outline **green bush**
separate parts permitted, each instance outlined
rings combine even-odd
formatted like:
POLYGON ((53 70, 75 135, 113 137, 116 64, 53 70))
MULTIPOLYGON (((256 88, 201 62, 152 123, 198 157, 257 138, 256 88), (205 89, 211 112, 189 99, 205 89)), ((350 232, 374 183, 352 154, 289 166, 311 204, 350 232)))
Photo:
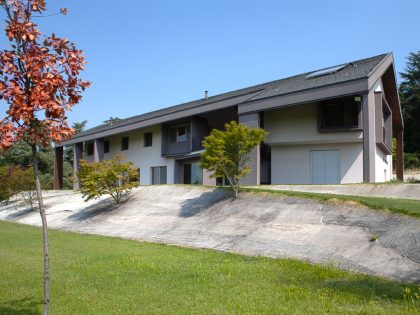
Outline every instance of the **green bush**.
POLYGON ((84 160, 80 160, 80 169, 77 175, 80 183, 80 189, 86 201, 108 194, 114 199, 115 203, 119 204, 122 200, 123 194, 127 192, 133 188, 138 186, 139 182, 139 174, 138 169, 134 166, 132 162, 122 162, 122 156, 117 156, 112 159, 105 161, 90 163, 84 160))
POLYGON ((231 188, 234 192, 236 197, 238 195, 241 179, 251 172, 250 161, 251 161, 250 154, 253 148, 260 144, 268 134, 265 130, 261 129, 252 128, 239 124, 235 120, 225 124, 225 131, 214 129, 211 131, 210 135, 205 138, 202 143, 205 151, 201 156, 200 161, 201 167, 212 172, 211 177, 216 177, 224 178, 228 181, 231 188))
POLYGON ((419 169, 420 167, 420 153, 405 153, 404 156, 404 165, 406 169, 419 169))
POLYGON ((12 197, 20 193, 23 193, 22 196, 32 207, 35 188, 34 177, 32 168, 23 168, 16 166, 11 166, 6 166, 0 167, 0 201, 5 201, 7 205, 12 197))

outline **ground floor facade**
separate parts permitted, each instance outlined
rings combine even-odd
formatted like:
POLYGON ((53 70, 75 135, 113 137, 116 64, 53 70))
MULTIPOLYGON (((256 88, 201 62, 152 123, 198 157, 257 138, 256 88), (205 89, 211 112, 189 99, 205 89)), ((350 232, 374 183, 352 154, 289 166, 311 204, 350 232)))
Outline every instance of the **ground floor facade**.
MULTIPOLYGON (((276 134, 282 133, 278 128, 278 124, 272 126, 269 119, 266 119, 265 129, 271 134, 266 141, 251 153, 253 173, 259 175, 251 178, 251 182, 243 182, 250 185, 267 184, 344 184, 364 182, 364 164, 363 139, 361 132, 357 132, 334 142, 334 135, 325 135, 319 139, 311 139, 310 133, 306 132, 298 140, 294 139, 290 141, 278 141, 276 134)), ((196 184, 211 185, 226 184, 222 178, 212 178, 211 172, 201 168, 199 158, 203 150, 175 156, 162 156, 161 152, 162 134, 162 128, 160 124, 128 133, 109 137, 105 139, 106 144, 104 149, 104 141, 87 142, 75 149, 75 162, 74 173, 78 170, 78 161, 83 158, 90 162, 110 159, 118 155, 123 156, 125 160, 131 161, 139 170, 141 185, 171 184, 196 184), (145 143, 145 135, 150 135, 146 140, 150 143, 145 143), (97 150, 103 150, 102 154, 98 154, 97 150), (126 147, 122 148, 122 141, 126 147)), ((392 156, 388 153, 384 153, 378 145, 375 150, 375 182, 384 182, 392 179, 392 156)))

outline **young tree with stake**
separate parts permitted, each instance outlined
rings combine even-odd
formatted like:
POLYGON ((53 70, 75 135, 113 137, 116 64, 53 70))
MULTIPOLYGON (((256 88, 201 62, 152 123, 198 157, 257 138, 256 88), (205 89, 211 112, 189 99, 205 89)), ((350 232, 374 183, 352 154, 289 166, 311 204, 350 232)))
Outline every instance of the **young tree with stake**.
MULTIPOLYGON (((0 5, 6 13, 5 29, 10 48, 0 51, 0 97, 3 101, 1 106, 7 105, 4 118, 0 120, 0 150, 6 150, 21 141, 28 143, 31 147, 35 182, 39 209, 42 222, 44 258, 44 297, 43 314, 48 314, 50 298, 48 238, 47 222, 43 203, 38 166, 38 148, 50 146, 52 142, 59 143, 72 135, 75 131, 67 125, 66 112, 82 100, 81 94, 91 83, 80 78, 80 73, 84 68, 85 61, 81 50, 76 49, 75 44, 54 35, 48 36, 43 36, 34 22, 34 18, 45 16, 46 8, 46 0, 0 0, 0 5)), ((59 13, 66 14, 67 10, 63 8, 59 13)))
POLYGON ((268 133, 262 129, 251 128, 243 125, 238 125, 235 120, 225 125, 225 131, 213 129, 209 136, 204 139, 203 144, 205 151, 201 156, 201 166, 206 169, 213 172, 212 177, 222 177, 228 180, 230 187, 234 192, 236 198, 239 192, 240 179, 246 176, 251 170, 249 165, 250 159, 250 151, 262 142, 268 133))

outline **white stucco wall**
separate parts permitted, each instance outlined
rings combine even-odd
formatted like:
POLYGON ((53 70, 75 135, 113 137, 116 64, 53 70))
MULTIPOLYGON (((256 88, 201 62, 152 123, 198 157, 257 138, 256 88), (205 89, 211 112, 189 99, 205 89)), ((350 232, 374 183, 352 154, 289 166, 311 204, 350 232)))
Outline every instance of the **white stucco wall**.
POLYGON ((373 86, 372 90, 373 89, 376 92, 382 92, 384 91, 382 81, 382 79, 378 79, 373 86))
POLYGON ((340 150, 340 183, 359 183, 363 181, 363 148, 362 143, 341 143, 337 144, 307 145, 272 146, 271 173, 271 180, 272 184, 311 184, 310 153, 311 150, 340 150))
POLYGON ((283 145, 292 144, 306 144, 331 143, 358 142, 362 140, 362 131, 340 132, 327 132, 321 133, 318 131, 317 108, 317 103, 307 103, 301 105, 269 111, 264 113, 264 129, 270 133, 265 142, 272 145, 279 144, 283 145))
POLYGON ((310 150, 340 150, 340 183, 359 183, 363 181, 363 136, 362 131, 330 132, 318 132, 318 120, 317 103, 307 103, 301 105, 269 111, 264 113, 264 129, 269 132, 266 143, 272 145, 271 154, 271 180, 272 184, 311 184, 311 169, 310 150))
POLYGON ((207 169, 203 169, 203 185, 207 185, 211 186, 216 185, 216 178, 212 178, 211 176, 213 172, 208 171, 207 169))
POLYGON ((375 182, 383 182, 390 181, 392 178, 392 155, 387 155, 382 151, 380 147, 376 146, 375 163, 375 182))
POLYGON ((104 159, 109 159, 119 154, 124 156, 126 160, 132 161, 136 166, 140 168, 140 183, 143 185, 147 185, 151 184, 151 167, 167 166, 167 183, 170 184, 174 183, 174 159, 165 158, 161 157, 161 130, 159 125, 134 131, 130 133, 118 135, 107 138, 110 142, 110 152, 104 154, 104 159), (148 132, 152 132, 153 134, 152 147, 144 147, 144 133, 148 132), (129 150, 121 151, 121 138, 129 135, 129 150))

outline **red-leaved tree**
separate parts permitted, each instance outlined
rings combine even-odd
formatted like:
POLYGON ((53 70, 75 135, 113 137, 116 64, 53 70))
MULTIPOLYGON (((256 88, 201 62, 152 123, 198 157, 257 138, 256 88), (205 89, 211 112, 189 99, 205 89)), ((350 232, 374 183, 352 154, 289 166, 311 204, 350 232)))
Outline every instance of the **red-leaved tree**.
MULTIPOLYGON (((48 314, 50 298, 48 237, 46 216, 42 198, 38 166, 38 146, 50 146, 52 142, 59 143, 72 135, 75 131, 68 126, 66 114, 73 106, 80 102, 82 93, 91 83, 80 78, 80 72, 84 69, 85 61, 81 50, 78 50, 74 44, 65 39, 57 37, 53 34, 49 36, 43 36, 34 22, 35 17, 45 17, 46 5, 45 0, 0 0, 0 5, 6 13, 5 29, 7 38, 9 42, 9 49, 0 51, 0 107, 7 105, 4 118, 0 120, 0 150, 6 150, 18 142, 27 142, 32 149, 34 176, 37 192, 39 210, 41 215, 43 232, 44 268, 44 302, 43 313, 48 314)), ((67 10, 63 8, 59 13, 66 14, 67 10)))

